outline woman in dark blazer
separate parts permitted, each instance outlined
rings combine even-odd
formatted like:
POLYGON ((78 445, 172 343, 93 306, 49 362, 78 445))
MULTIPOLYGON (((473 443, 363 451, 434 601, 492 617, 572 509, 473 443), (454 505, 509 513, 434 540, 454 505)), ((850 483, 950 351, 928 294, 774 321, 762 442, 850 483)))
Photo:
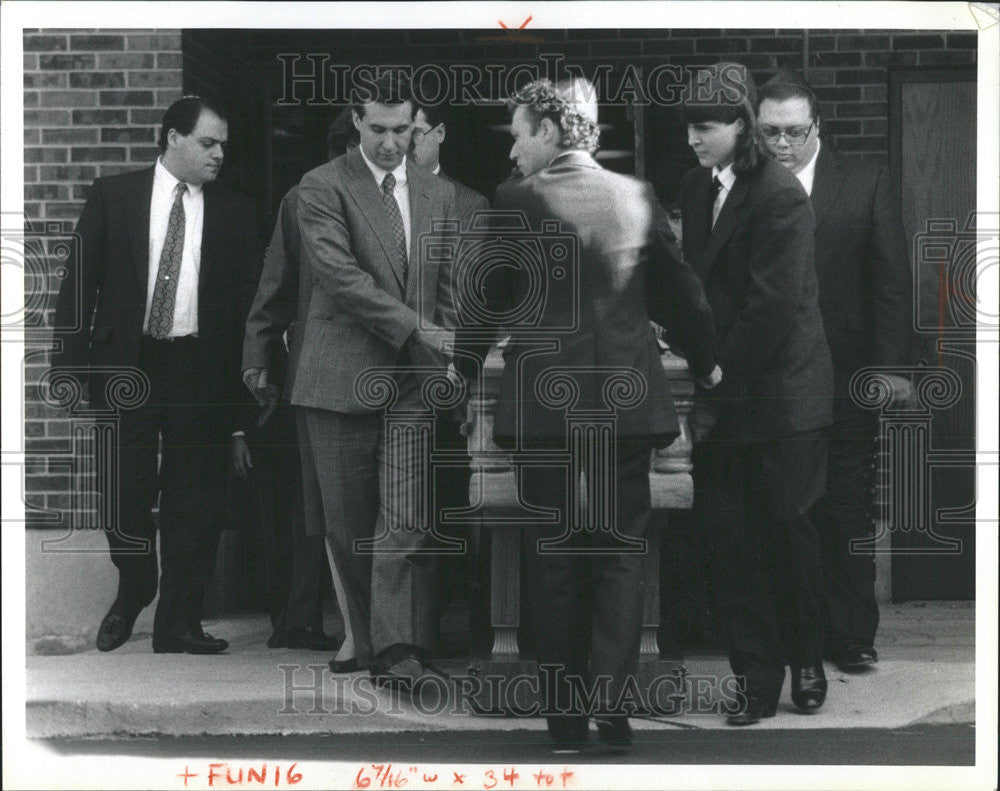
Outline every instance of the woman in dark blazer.
POLYGON ((683 111, 690 143, 701 164, 684 175, 682 204, 684 255, 701 279, 714 316, 723 381, 710 391, 699 391, 691 419, 694 448, 695 506, 717 544, 717 583, 725 611, 732 670, 746 681, 744 706, 729 713, 729 724, 750 724, 775 713, 787 661, 792 667, 792 700, 800 709, 817 709, 825 699, 819 544, 807 511, 824 489, 827 427, 831 423, 832 369, 817 300, 817 283, 813 260, 814 219, 808 196, 790 171, 759 155, 755 135, 755 88, 749 72, 739 64, 725 63, 700 71, 683 111))

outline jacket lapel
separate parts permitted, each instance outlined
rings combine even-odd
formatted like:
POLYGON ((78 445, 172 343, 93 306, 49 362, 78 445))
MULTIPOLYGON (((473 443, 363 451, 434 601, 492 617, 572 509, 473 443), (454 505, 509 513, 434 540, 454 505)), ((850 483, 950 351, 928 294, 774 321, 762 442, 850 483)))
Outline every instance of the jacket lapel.
MULTIPOLYGON (((204 213, 199 271, 198 306, 205 304, 204 293, 205 284, 209 279, 207 275, 216 262, 219 241, 223 234, 225 222, 223 202, 214 184, 208 183, 203 187, 204 213)), ((198 325, 201 326, 201 318, 198 325)))
POLYGON ((840 164, 840 159, 835 152, 825 145, 821 149, 817 159, 812 191, 810 197, 816 220, 817 228, 823 224, 831 208, 834 204, 844 179, 844 174, 840 164))
POLYGON ((412 295, 418 293, 418 281, 423 279, 428 263, 421 260, 420 247, 420 238, 423 233, 430 230, 431 198, 430 177, 407 160, 407 179, 409 192, 411 231, 411 239, 409 255, 409 277, 407 283, 405 302, 410 303, 412 295))
POLYGON ((150 168, 138 174, 127 203, 127 228, 138 286, 145 300, 149 273, 149 237, 150 207, 153 184, 154 168, 150 168))
MULTIPOLYGON (((713 227, 703 254, 697 264, 698 274, 704 279, 722 248, 731 236, 735 228, 735 211, 745 198, 749 189, 750 181, 746 175, 738 176, 725 201, 713 227)), ((709 225, 712 220, 709 214, 709 225)))
POLYGON ((362 213, 371 228, 373 234, 382 248, 389 266, 403 293, 406 280, 402 265, 397 259, 395 251, 394 233, 383 202, 380 190, 371 172, 365 163, 359 147, 346 155, 345 165, 351 178, 347 182, 346 187, 362 209, 362 213))

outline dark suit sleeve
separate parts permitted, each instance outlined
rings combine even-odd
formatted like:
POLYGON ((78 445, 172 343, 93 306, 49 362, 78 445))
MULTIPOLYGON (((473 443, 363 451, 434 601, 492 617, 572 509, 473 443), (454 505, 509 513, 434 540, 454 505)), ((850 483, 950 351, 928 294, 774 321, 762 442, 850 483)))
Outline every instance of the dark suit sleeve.
POLYGON ((797 182, 793 185, 777 185, 760 193, 751 219, 748 269, 749 277, 744 303, 721 343, 719 360, 725 378, 717 389, 717 397, 740 396, 746 383, 757 376, 794 326, 792 319, 799 307, 807 273, 814 267, 814 217, 808 196, 797 182))
POLYGON ((102 180, 97 179, 92 186, 75 229, 79 251, 75 266, 69 266, 56 301, 55 314, 56 339, 61 341, 61 348, 52 354, 52 367, 83 367, 89 363, 91 322, 103 269, 105 229, 105 209, 102 180))
POLYGON ((362 269, 354 255, 351 244, 351 232, 342 202, 344 197, 334 186, 325 182, 323 177, 312 171, 303 178, 300 187, 297 215, 302 236, 303 250, 315 275, 315 287, 324 289, 338 308, 395 349, 400 349, 418 327, 419 317, 415 311, 376 285, 371 275, 362 269))
POLYGON ((299 263, 296 252, 298 232, 295 214, 296 204, 294 197, 286 195, 280 206, 278 220, 264 258, 264 266, 247 321, 243 347, 242 370, 250 368, 266 368, 273 372, 281 355, 282 336, 296 317, 298 291, 299 263))
POLYGON ((912 273, 898 203, 892 196, 888 171, 882 167, 876 182, 873 208, 872 231, 867 252, 872 300, 872 322, 873 330, 871 359, 874 365, 907 365, 911 363, 914 342, 912 304, 912 273))
POLYGON ((665 329, 668 344, 685 358, 693 375, 697 378, 704 378, 714 370, 716 341, 713 316, 707 301, 702 284, 690 265, 684 262, 668 222, 666 213, 650 193, 649 197, 653 210, 653 216, 647 264, 647 305, 651 319, 665 329))
POLYGON ((262 253, 256 212, 251 202, 242 196, 236 196, 233 205, 232 223, 239 229, 234 240, 235 249, 231 254, 233 284, 232 305, 234 314, 233 318, 237 331, 231 351, 226 354, 232 358, 226 360, 227 378, 230 388, 230 401, 232 408, 230 414, 230 431, 247 431, 252 424, 256 404, 242 383, 240 363, 241 355, 240 343, 244 336, 247 318, 260 279, 262 253))

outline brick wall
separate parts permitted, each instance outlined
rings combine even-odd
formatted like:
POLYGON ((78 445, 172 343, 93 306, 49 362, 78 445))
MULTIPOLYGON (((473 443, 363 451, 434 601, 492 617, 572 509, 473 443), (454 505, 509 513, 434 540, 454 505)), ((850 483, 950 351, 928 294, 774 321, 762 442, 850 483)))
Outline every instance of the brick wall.
MULTIPOLYGON (((159 152, 156 142, 163 110, 181 94, 181 36, 179 31, 51 30, 26 30, 24 36, 24 207, 29 241, 37 233, 38 243, 25 242, 35 263, 43 261, 52 248, 47 240, 72 230, 90 185, 95 178, 136 169, 153 161, 159 152)), ((48 367, 50 337, 35 335, 26 342, 24 372, 27 467, 24 499, 30 508, 66 509, 69 505, 69 425, 64 416, 42 403, 38 393, 38 379, 48 367)), ((49 277, 32 276, 32 260, 26 264, 26 301, 43 313, 52 306, 58 286, 58 262, 47 261, 49 277)), ((28 326, 52 326, 49 316, 25 316, 28 326)))

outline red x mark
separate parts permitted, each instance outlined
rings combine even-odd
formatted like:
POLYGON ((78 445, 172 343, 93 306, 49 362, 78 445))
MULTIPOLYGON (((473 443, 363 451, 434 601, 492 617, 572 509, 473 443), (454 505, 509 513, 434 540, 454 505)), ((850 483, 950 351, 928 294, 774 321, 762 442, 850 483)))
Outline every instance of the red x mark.
MULTIPOLYGON (((518 28, 519 30, 523 30, 530 22, 533 18, 530 14, 526 19, 518 28)), ((507 25, 501 20, 497 20, 500 26, 505 29, 509 29, 507 25)))

